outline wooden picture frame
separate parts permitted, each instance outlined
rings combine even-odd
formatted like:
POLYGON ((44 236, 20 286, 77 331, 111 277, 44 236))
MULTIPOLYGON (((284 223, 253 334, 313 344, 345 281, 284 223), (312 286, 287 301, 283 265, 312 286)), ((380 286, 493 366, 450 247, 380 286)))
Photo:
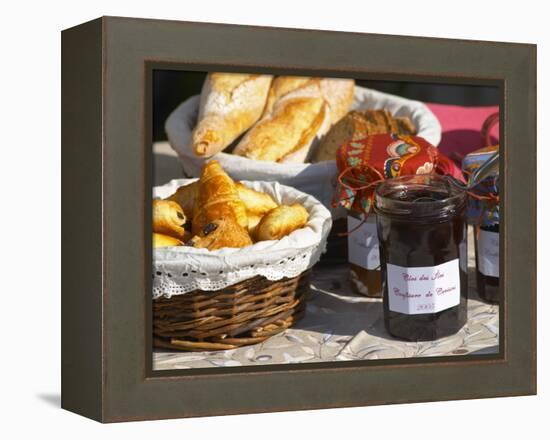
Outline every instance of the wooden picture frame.
POLYGON ((62 408, 105 422, 384 404, 536 394, 536 49, 535 45, 210 24, 106 17, 62 31, 62 408), (215 70, 305 74, 360 78, 498 85, 501 91, 501 200, 501 287, 504 300, 500 312, 500 354, 462 357, 223 368, 162 373, 151 370, 151 147, 151 86, 147 82, 152 68, 160 66, 201 71, 215 70))

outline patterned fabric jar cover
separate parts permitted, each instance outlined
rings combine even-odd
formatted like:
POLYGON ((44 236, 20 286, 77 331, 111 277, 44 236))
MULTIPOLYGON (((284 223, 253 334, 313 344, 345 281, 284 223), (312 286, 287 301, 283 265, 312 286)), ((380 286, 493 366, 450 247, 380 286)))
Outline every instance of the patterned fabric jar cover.
POLYGON ((334 207, 341 206, 347 209, 368 215, 372 206, 375 187, 382 180, 406 175, 425 174, 435 172, 439 174, 450 174, 464 182, 463 174, 458 167, 435 147, 421 137, 392 134, 376 134, 341 145, 337 152, 336 159, 339 174, 338 178, 339 184, 333 203, 334 207))
MULTIPOLYGON (((499 178, 498 171, 482 182, 471 191, 471 196, 468 202, 467 215, 469 223, 484 226, 493 226, 499 223, 499 205, 498 201, 499 189, 499 178), (477 199, 476 196, 481 196, 481 199, 477 199)), ((499 145, 495 145, 482 148, 467 155, 463 158, 462 168, 465 174, 471 174, 483 164, 494 152, 499 150, 499 145)))

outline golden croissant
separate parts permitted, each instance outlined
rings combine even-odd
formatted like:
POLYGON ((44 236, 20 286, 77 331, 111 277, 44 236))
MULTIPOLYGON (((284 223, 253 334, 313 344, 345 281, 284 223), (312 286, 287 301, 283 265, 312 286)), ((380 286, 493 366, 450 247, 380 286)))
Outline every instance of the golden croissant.
POLYGON ((255 236, 258 241, 269 240, 278 240, 289 234, 295 230, 302 228, 308 221, 309 215, 306 209, 301 204, 294 204, 289 206, 285 205, 278 206, 270 211, 264 216, 256 227, 255 236))
POLYGON ((240 225, 231 217, 228 217, 215 220, 207 224, 200 233, 189 240, 186 245, 198 248, 206 248, 210 250, 214 250, 222 248, 241 248, 253 244, 248 231, 240 225))
POLYGON ((192 223, 192 228, 193 234, 198 235, 208 223, 224 218, 231 218, 244 228, 247 228, 248 222, 245 205, 239 197, 237 188, 234 182, 225 172, 217 160, 212 160, 205 165, 202 171, 199 183, 198 193, 195 202, 195 206, 192 223))
MULTIPOLYGON (((263 192, 254 190, 239 182, 235 183, 238 195, 241 200, 245 205, 246 211, 249 216, 261 216, 278 205, 271 196, 263 192)), ((177 202, 182 208, 185 214, 188 218, 192 218, 200 185, 199 180, 195 182, 179 187, 176 192, 166 199, 177 202)))
POLYGON ((199 181, 195 181, 195 182, 179 187, 175 193, 170 196, 165 200, 173 201, 179 204, 183 210, 187 218, 192 219, 197 196, 198 196, 199 181))
POLYGON ((184 245, 182 241, 176 238, 163 234, 153 232, 152 236, 153 248, 158 248, 175 246, 179 246, 184 245))
POLYGON ((274 200, 270 195, 263 192, 257 191, 237 181, 236 186, 239 197, 243 202, 249 215, 261 216, 279 205, 274 200))
POLYGON ((187 220, 183 210, 179 204, 175 202, 167 200, 157 200, 153 200, 153 232, 164 234, 181 239, 184 236, 185 230, 183 226, 187 220))

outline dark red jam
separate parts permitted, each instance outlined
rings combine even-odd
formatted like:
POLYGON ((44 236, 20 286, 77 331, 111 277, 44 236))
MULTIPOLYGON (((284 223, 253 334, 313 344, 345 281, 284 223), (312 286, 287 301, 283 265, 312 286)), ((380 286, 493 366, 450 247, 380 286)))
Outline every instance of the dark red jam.
POLYGON ((433 175, 418 175, 391 179, 379 185, 376 191, 375 210, 377 214, 377 226, 380 245, 380 255, 383 296, 384 320, 387 331, 394 337, 412 341, 433 340, 456 333, 463 327, 467 318, 467 227, 465 219, 465 193, 452 186, 443 178, 433 175))
POLYGON ((477 290, 480 298, 490 303, 498 304, 500 300, 499 277, 498 268, 499 260, 498 256, 499 224, 488 226, 482 226, 476 229, 474 236, 475 237, 476 257, 476 272, 477 290), (489 241, 497 241, 491 245, 489 241), (482 233, 485 237, 479 237, 482 233), (484 258, 484 261, 479 261, 484 258))

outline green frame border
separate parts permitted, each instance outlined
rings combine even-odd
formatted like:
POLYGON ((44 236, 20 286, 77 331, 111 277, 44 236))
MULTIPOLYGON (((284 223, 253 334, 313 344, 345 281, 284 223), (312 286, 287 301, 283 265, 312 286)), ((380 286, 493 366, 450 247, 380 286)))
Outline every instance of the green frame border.
POLYGON ((62 203, 62 407, 104 422, 352 406, 534 394, 536 390, 536 46, 532 45, 286 29, 107 17, 67 30, 62 33, 62 203), (146 83, 151 68, 160 66, 198 70, 261 71, 400 80, 500 85, 503 94, 501 134, 504 144, 501 171, 502 199, 502 242, 501 263, 505 306, 501 312, 501 355, 380 362, 365 361, 270 367, 250 367, 156 374, 150 368, 151 241, 150 236, 151 175, 150 88, 146 83), (89 228, 88 247, 72 246, 71 235, 83 227, 89 228), (82 192, 90 196, 90 205, 82 209, 82 192))

